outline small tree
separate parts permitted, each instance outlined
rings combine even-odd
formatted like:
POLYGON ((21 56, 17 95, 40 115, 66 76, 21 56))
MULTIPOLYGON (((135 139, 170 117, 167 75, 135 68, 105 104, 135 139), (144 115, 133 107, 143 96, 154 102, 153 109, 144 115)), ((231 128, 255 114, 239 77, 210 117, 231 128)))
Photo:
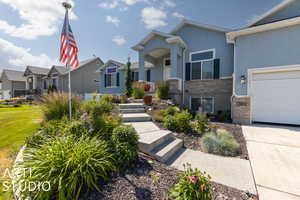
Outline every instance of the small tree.
POLYGON ((128 58, 127 66, 126 83, 125 81, 126 87, 126 95, 129 97, 131 97, 132 93, 132 84, 131 71, 130 67, 131 65, 130 58, 128 58))

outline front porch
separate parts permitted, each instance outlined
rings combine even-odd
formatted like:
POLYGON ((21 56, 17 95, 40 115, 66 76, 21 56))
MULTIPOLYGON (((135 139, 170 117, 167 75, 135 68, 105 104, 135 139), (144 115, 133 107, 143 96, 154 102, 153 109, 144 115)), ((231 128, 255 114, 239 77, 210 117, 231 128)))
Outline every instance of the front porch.
POLYGON ((158 32, 155 31, 151 33, 143 40, 137 45, 132 48, 138 52, 139 59, 138 64, 139 78, 139 82, 151 82, 157 84, 162 82, 166 82, 169 86, 170 90, 170 96, 176 104, 182 104, 183 100, 182 94, 183 88, 182 90, 183 83, 182 83, 184 75, 184 66, 183 68, 185 58, 184 57, 186 45, 179 37, 158 32), (151 63, 154 67, 150 69, 146 69, 144 64, 148 62, 151 63))

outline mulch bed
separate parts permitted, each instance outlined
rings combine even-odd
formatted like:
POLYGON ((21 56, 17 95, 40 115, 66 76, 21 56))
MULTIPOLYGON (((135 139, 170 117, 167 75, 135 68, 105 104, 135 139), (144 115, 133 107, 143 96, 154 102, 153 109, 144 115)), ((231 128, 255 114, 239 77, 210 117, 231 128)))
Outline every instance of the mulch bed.
MULTIPOLYGON (((216 122, 210 122, 217 125, 219 129, 225 129, 233 134, 234 137, 239 144, 240 146, 240 153, 239 158, 244 159, 248 160, 249 158, 246 143, 246 141, 243 135, 241 126, 237 124, 228 123, 216 122)), ((202 135, 201 134, 193 133, 173 133, 175 137, 176 137, 183 140, 184 142, 184 147, 194 150, 199 151, 206 152, 202 149, 201 144, 201 139, 202 135)), ((163 126, 163 124, 159 122, 153 122, 160 128, 166 130, 163 126)))
MULTIPOLYGON (((109 182, 105 184, 103 183, 99 183, 99 187, 101 188, 101 192, 95 191, 97 190, 86 193, 79 199, 84 200, 168 200, 167 196, 169 188, 176 184, 179 179, 180 171, 163 164, 143 155, 140 155, 134 169, 127 172, 127 174, 121 175, 116 176, 109 182)), ((238 200, 255 200, 259 199, 255 196, 248 195, 244 192, 223 185, 212 183, 214 189, 213 200, 229 200, 233 199, 238 200)))

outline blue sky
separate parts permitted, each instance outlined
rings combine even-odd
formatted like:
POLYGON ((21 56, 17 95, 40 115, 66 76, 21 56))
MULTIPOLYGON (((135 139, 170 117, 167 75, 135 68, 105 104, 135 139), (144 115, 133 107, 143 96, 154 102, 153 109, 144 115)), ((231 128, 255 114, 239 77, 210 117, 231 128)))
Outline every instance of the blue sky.
MULTIPOLYGON (((94 55, 98 56, 105 62, 109 59, 114 59, 125 63, 129 54, 133 61, 137 61, 137 53, 129 49, 144 37, 153 29, 167 32, 174 28, 183 18, 207 24, 228 28, 235 29, 243 27, 256 17, 261 15, 282 1, 283 0, 164 0, 74 0, 69 2, 74 5, 70 16, 72 28, 79 47, 79 59, 82 60, 90 58, 94 55)), ((64 15, 64 10, 61 6, 62 0, 0 0, 0 71, 5 68, 12 69, 23 70, 26 65, 32 65, 44 67, 49 67, 54 64, 58 64, 60 32, 64 15)))

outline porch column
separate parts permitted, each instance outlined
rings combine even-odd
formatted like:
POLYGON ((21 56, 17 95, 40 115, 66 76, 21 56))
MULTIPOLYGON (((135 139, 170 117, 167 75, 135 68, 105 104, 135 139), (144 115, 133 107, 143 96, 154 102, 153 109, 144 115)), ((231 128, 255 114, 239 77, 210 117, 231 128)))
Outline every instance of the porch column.
POLYGON ((145 80, 145 69, 144 65, 145 63, 145 59, 144 52, 143 51, 139 51, 139 82, 144 82, 145 80))
POLYGON ((170 57, 171 61, 171 79, 177 79, 178 77, 178 73, 177 75, 178 69, 178 58, 177 60, 178 52, 178 46, 177 44, 173 44, 171 48, 170 55, 171 53, 170 57))
POLYGON ((34 74, 33 79, 33 89, 37 89, 37 78, 34 74))

